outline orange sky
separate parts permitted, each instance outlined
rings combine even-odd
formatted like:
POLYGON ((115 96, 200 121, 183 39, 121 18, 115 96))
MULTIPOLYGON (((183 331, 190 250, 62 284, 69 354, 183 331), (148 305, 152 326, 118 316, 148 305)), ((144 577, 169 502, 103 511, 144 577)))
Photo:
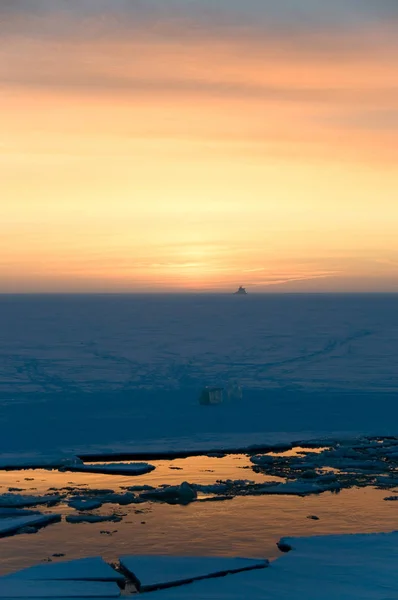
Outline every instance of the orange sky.
POLYGON ((229 290, 242 283, 253 291, 398 291, 398 49, 392 21, 371 16, 349 27, 325 25, 294 31, 285 24, 274 29, 265 15, 236 24, 226 1, 214 22, 180 10, 178 2, 172 2, 169 16, 149 9, 142 14, 123 15, 123 2, 85 1, 90 10, 79 16, 79 2, 70 1, 77 11, 54 10, 62 3, 31 0, 41 11, 0 11, 0 199, 0 291, 84 291, 229 290))

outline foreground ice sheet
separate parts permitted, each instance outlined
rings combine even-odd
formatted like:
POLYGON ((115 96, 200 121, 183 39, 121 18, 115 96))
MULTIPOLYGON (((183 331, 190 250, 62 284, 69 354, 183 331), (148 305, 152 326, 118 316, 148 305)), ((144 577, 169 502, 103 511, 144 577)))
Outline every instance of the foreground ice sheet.
POLYGON ((136 556, 124 556, 120 558, 121 565, 137 582, 140 591, 147 591, 158 588, 172 586, 190 582, 196 580, 254 569, 263 569, 268 565, 268 561, 259 559, 212 557, 181 557, 158 555, 138 555, 136 556))
POLYGON ((151 593, 151 600, 240 600, 244 598, 255 600, 390 600, 398 598, 398 532, 386 534, 368 534, 286 539, 280 541, 295 549, 270 564, 269 568, 231 575, 218 579, 204 580, 170 590, 161 590, 151 593))
POLYGON ((124 581, 124 577, 110 566, 100 557, 90 557, 69 561, 61 562, 37 565, 11 574, 0 580, 0 588, 2 583, 5 579, 32 580, 64 580, 75 581, 79 580, 90 581, 124 581))
POLYGON ((116 583, 106 582, 78 581, 31 581, 8 578, 0 578, 0 599, 23 598, 38 598, 114 598, 120 596, 120 590, 116 583))
POLYGON ((61 515, 57 514, 35 514, 37 515, 15 516, 8 516, 0 519, 0 537, 12 534, 26 527, 32 527, 37 528, 61 520, 61 515))

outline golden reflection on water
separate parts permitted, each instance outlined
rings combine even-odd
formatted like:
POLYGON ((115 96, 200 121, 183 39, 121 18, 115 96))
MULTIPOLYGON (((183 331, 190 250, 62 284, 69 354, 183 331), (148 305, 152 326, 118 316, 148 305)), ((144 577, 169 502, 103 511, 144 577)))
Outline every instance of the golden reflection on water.
POLYGON ((318 454, 327 450, 331 447, 325 447, 311 448, 305 447, 297 446, 282 452, 268 452, 267 455, 281 457, 286 457, 301 456, 313 453, 314 454, 318 454))
MULTIPOLYGON (((189 483, 206 484, 211 484, 220 479, 249 479, 258 483, 266 481, 282 481, 279 477, 255 473, 252 469, 252 465, 246 455, 228 455, 222 458, 209 457, 205 456, 191 457, 169 461, 163 460, 149 462, 157 468, 148 474, 138 476, 124 475, 108 475, 92 473, 50 471, 42 469, 15 471, 0 471, 0 493, 6 493, 9 487, 20 487, 34 494, 42 494, 52 487, 57 489, 73 485, 94 488, 107 488, 115 490, 134 485, 150 485, 157 487, 163 484, 174 485, 179 484, 186 479, 189 483)), ((119 464, 124 464, 130 461, 118 461, 119 464)))
MULTIPOLYGON (((56 553, 64 553, 65 557, 52 560, 64 560, 101 554, 106 560, 114 560, 122 554, 135 553, 157 554, 162 553, 195 555, 202 554, 275 558, 279 554, 275 543, 283 536, 388 531, 398 528, 398 503, 383 501, 384 497, 394 492, 367 488, 354 488, 337 494, 327 493, 305 497, 267 495, 252 497, 237 497, 231 500, 218 502, 196 502, 187 506, 146 503, 124 506, 107 504, 94 513, 109 514, 116 512, 124 516, 120 523, 105 522, 94 524, 69 524, 64 521, 47 527, 32 535, 21 535, 0 539, 0 575, 44 561, 56 553), (319 516, 318 522, 307 518, 311 515, 319 516)), ((0 493, 6 493, 9 487, 23 487, 24 493, 43 494, 49 489, 75 485, 91 488, 107 488, 118 491, 125 486, 146 484, 155 486, 180 483, 184 480, 197 483, 213 483, 218 479, 249 479, 258 482, 274 479, 241 467, 250 466, 248 456, 228 456, 224 458, 197 457, 171 461, 151 461, 157 468, 151 473, 137 477, 38 470, 34 471, 0 472, 0 493)), ((74 511, 64 503, 46 510, 64 515, 74 511)))

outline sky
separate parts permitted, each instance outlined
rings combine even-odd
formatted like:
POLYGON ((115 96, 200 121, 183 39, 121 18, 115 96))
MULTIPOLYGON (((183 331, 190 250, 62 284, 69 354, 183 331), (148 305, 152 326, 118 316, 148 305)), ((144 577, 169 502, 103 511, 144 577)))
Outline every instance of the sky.
POLYGON ((396 0, 219 0, 0 0, 0 292, 232 291, 242 284, 251 292, 398 292, 398 8, 396 0))

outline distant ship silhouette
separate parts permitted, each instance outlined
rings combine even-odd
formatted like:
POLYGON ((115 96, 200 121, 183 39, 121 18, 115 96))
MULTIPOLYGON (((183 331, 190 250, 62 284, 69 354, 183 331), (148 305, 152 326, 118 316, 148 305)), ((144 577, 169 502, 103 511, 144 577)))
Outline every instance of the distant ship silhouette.
POLYGON ((235 293, 234 291, 234 295, 247 295, 247 292, 245 288, 241 286, 240 285, 238 289, 235 293))

